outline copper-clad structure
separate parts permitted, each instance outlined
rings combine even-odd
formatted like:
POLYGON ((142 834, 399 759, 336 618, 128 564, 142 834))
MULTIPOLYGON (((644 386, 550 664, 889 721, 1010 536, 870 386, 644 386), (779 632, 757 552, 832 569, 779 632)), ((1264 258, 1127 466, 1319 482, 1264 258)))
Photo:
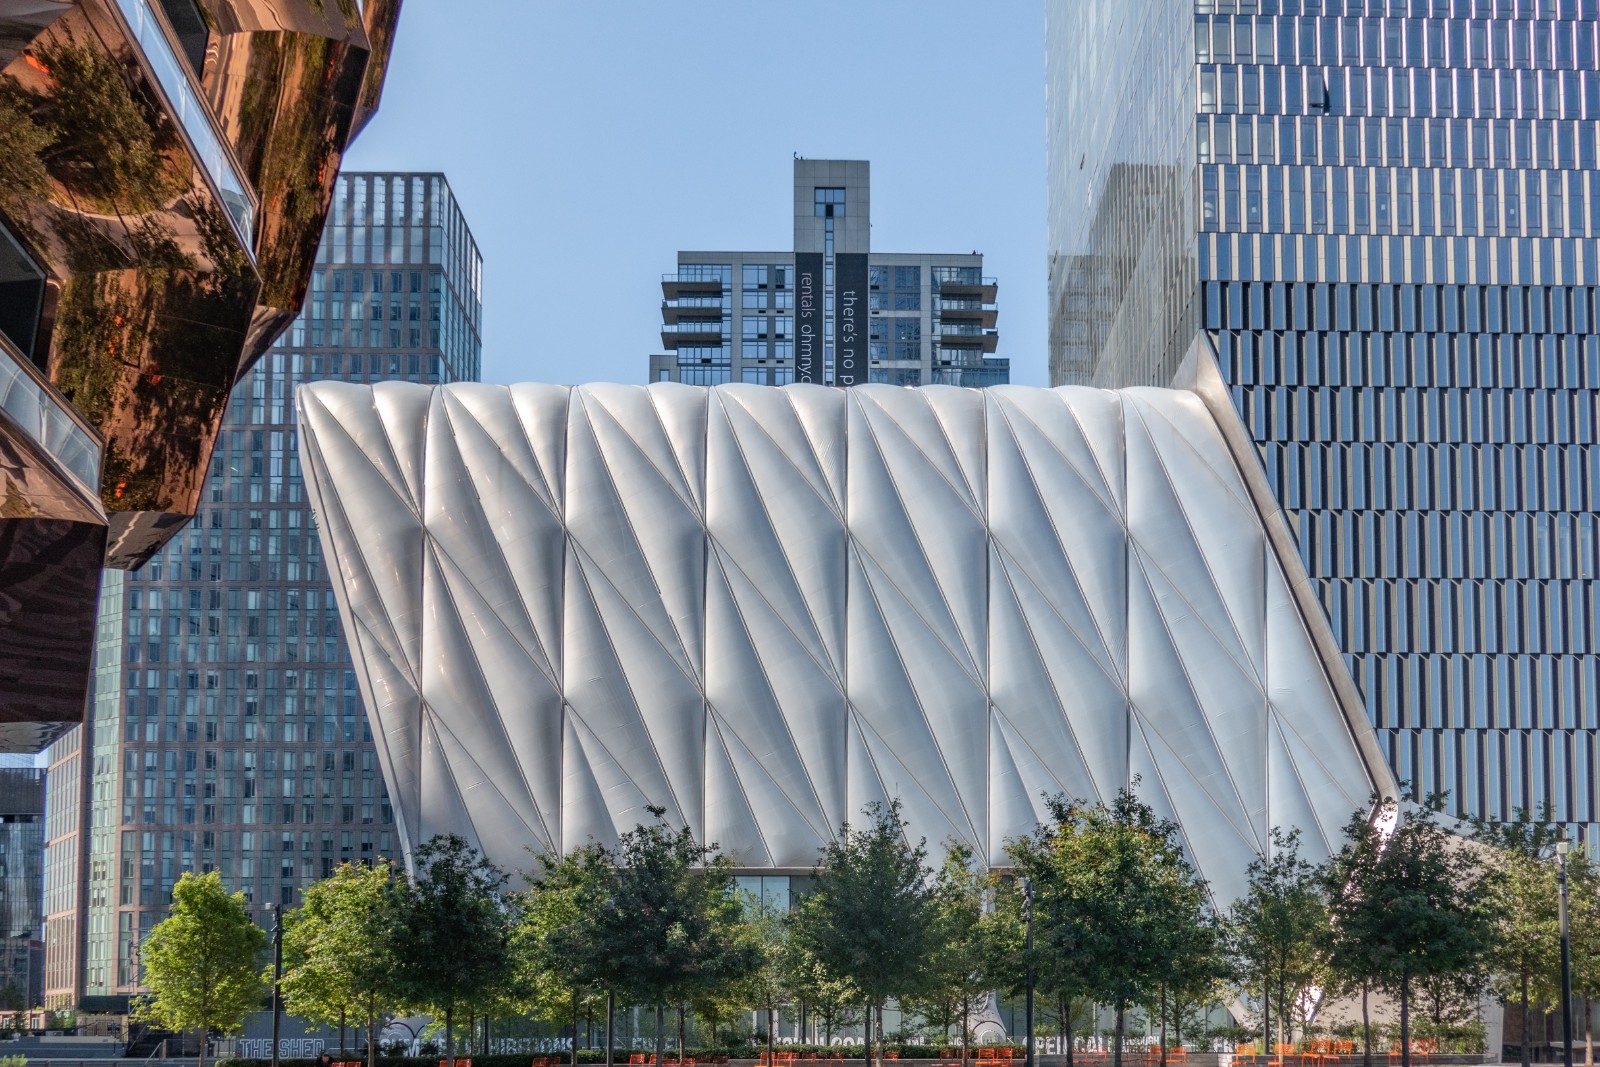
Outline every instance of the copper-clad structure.
POLYGON ((400 0, 0 0, 0 749, 34 749, 83 716, 100 567, 138 568, 197 512, 216 433, 233 385, 295 315, 302 303, 342 153, 376 107, 400 0))

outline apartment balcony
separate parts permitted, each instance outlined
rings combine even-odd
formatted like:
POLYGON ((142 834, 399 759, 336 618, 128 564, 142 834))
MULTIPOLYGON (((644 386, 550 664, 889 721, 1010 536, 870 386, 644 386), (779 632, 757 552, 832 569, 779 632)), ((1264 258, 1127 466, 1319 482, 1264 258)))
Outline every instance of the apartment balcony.
POLYGON ((684 295, 697 294, 722 294, 726 285, 721 279, 715 278, 709 279, 687 275, 681 276, 676 273, 662 275, 662 287, 664 300, 673 301, 684 295))
POLYGON ((974 324, 941 322, 936 336, 945 352, 955 349, 979 350, 986 354, 995 352, 998 344, 998 331, 974 324))
POLYGON ((669 326, 684 322, 720 322, 724 314, 723 302, 720 297, 702 297, 686 296, 674 301, 664 301, 661 306, 663 323, 669 326))
POLYGON ((674 351, 683 346, 715 346, 729 343, 730 337, 724 328, 724 323, 720 317, 716 320, 708 321, 685 321, 669 325, 664 325, 661 334, 662 343, 667 348, 674 351))
POLYGON ((982 299, 954 298, 944 297, 939 301, 938 310, 942 321, 949 323, 962 323, 975 324, 988 328, 996 327, 998 314, 997 306, 993 303, 985 303, 982 299))
POLYGON ((959 298, 976 299, 985 304, 993 304, 997 301, 998 283, 994 277, 979 277, 975 271, 969 273, 963 270, 952 278, 938 278, 938 290, 942 298, 959 298))

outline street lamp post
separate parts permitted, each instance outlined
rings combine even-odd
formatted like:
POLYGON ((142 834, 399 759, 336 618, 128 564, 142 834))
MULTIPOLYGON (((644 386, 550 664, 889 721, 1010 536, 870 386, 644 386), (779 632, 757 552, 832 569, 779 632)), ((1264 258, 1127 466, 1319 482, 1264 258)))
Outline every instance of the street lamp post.
POLYGON ((1025 1067, 1035 1067, 1034 1006, 1035 971, 1033 953, 1033 892, 1030 878, 1023 881, 1024 903, 1026 975, 1025 1018, 1026 1043, 1025 1050, 1025 1067))
POLYGON ((1568 841, 1562 840, 1556 843, 1558 866, 1562 1024, 1563 1042, 1563 1067, 1573 1067, 1573 1037, 1571 1015, 1572 1005, 1568 903, 1568 888, 1567 865, 1568 841))
POLYGON ((272 989, 271 1067, 280 1067, 281 982, 282 972, 282 944, 283 922, 281 905, 274 903, 267 905, 273 914, 273 925, 272 930, 274 975, 272 989))

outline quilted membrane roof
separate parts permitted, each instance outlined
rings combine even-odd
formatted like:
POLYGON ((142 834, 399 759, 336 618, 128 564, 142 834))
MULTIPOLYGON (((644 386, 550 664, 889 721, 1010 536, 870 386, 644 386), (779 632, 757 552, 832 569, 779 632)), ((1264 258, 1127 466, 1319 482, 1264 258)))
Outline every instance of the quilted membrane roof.
POLYGON ((914 835, 965 840, 993 866, 1006 866, 1005 841, 1031 831, 1049 794, 1106 799, 1132 780, 1158 811, 1180 822, 1191 855, 1221 902, 1232 900, 1271 826, 1300 826, 1315 857, 1376 788, 1353 723, 1343 710, 1309 629, 1326 621, 1304 618, 1214 418, 1194 393, 1155 389, 746 386, 320 384, 298 393, 303 467, 401 834, 408 850, 438 832, 461 832, 504 867, 527 869, 535 852, 613 841, 659 804, 747 868, 807 871, 835 830, 871 802, 900 798, 914 835))

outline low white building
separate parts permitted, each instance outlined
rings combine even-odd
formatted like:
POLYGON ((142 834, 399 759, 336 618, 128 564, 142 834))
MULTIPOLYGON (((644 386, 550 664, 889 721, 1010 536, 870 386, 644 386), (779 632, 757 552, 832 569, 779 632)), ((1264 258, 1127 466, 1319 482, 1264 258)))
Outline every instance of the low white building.
POLYGON ((1198 391, 1160 390, 763 387, 323 384, 300 389, 301 455, 402 837, 410 848, 440 832, 462 833, 500 865, 526 870, 529 853, 613 840, 660 805, 755 876, 806 874, 835 830, 870 803, 901 799, 913 835, 962 839, 993 866, 1007 866, 1006 841, 1031 831, 1049 794, 1106 800, 1137 776, 1141 795, 1181 825, 1192 859, 1224 905, 1240 893, 1246 867, 1276 825, 1301 827, 1311 859, 1330 849, 1350 813, 1393 785, 1277 515, 1263 512, 1253 452, 1198 391))

